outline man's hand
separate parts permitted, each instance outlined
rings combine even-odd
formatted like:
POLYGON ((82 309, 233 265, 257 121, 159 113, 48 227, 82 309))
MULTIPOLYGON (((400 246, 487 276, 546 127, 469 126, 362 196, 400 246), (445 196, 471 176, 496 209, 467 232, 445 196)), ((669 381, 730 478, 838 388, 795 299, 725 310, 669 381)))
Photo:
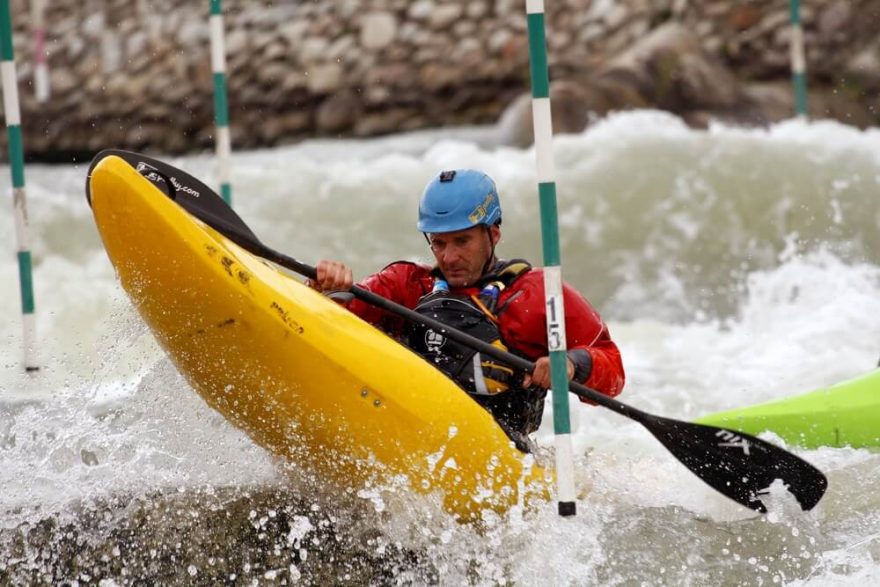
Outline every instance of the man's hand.
POLYGON ((349 290, 353 285, 353 274, 351 268, 339 261, 325 260, 321 260, 316 264, 317 276, 315 280, 309 280, 308 285, 314 289, 323 292, 328 291, 349 290))
MULTIPOLYGON (((548 356, 538 359, 535 363, 535 367, 532 373, 526 375, 523 381, 523 387, 527 388, 533 385, 537 385, 545 389, 551 388, 551 377, 550 360, 548 356)), ((573 363, 570 358, 566 358, 567 379, 570 381, 574 373, 575 368, 573 363)))

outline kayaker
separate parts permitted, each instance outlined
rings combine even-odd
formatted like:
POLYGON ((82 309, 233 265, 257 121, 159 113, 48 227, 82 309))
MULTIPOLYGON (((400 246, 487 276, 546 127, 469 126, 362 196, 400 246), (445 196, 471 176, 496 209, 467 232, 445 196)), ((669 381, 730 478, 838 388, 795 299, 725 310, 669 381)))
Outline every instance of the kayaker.
MULTIPOLYGON (((406 343, 445 372, 493 415, 521 450, 528 450, 527 435, 540 426, 546 394, 551 382, 546 332, 543 272, 522 260, 498 260, 494 251, 501 238, 501 206, 495 183, 486 173, 470 169, 442 171, 427 184, 419 204, 418 230, 424 234, 437 263, 434 267, 405 261, 394 262, 357 284, 367 290, 531 360, 536 366, 532 374, 521 374, 423 326, 404 323, 402 318, 356 299, 348 301, 348 309, 406 343)), ((611 397, 621 393, 625 378, 620 353, 598 313, 575 289, 564 283, 563 294, 566 322, 568 377, 611 397)), ((322 259, 317 265, 317 278, 309 284, 321 292, 349 290, 353 284, 353 271, 343 262, 322 259)))

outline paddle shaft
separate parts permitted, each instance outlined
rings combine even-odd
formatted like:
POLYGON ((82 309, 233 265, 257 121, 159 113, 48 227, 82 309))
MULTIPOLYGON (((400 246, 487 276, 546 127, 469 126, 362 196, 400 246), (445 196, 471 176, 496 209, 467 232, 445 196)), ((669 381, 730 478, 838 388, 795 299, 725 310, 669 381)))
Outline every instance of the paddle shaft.
MULTIPOLYGON (((536 365, 529 360, 499 348, 430 317, 423 315, 363 288, 356 285, 349 290, 354 296, 365 302, 403 317, 413 322, 425 325, 452 339, 500 361, 512 367, 531 373, 536 365)), ((569 390, 576 395, 613 410, 643 424, 649 414, 617 401, 580 383, 569 381, 569 390)), ((259 255, 312 279, 317 279, 317 270, 313 267, 260 244, 259 255)), ((247 242, 247 248, 253 248, 253 242, 247 242)))

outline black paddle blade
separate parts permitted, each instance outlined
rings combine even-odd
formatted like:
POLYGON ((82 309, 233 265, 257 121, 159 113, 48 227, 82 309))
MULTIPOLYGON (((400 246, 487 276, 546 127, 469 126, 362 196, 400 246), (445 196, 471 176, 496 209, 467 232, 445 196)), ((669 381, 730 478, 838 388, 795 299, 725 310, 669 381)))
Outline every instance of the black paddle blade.
POLYGON ((752 436, 731 430, 654 416, 641 421, 655 437, 686 466, 710 486, 744 506, 763 513, 767 510, 760 497, 767 495, 769 486, 779 478, 805 511, 812 509, 821 499, 827 488, 827 480, 824 474, 812 465, 789 452, 752 436))
MULTIPOLYGON (((259 239, 244 222, 223 200, 219 195, 201 181, 182 171, 168 164, 141 154, 122 150, 108 149, 100 152, 93 159, 88 172, 89 178, 95 166, 103 159, 109 156, 115 156, 123 159, 160 190, 194 216, 236 242, 250 242, 259 243, 259 239)), ((90 187, 87 180, 86 189, 87 200, 91 203, 90 187)))

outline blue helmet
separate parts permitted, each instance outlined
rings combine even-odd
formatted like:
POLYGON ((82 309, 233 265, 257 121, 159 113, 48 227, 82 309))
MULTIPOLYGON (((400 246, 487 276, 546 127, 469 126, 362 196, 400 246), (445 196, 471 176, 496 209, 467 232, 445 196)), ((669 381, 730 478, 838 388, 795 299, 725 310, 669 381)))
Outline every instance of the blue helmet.
POLYGON ((469 169, 461 169, 441 172, 428 183, 422 195, 419 206, 418 230, 424 233, 443 233, 467 229, 480 224, 491 226, 501 222, 501 213, 500 201, 494 181, 486 174, 480 171, 469 169))

